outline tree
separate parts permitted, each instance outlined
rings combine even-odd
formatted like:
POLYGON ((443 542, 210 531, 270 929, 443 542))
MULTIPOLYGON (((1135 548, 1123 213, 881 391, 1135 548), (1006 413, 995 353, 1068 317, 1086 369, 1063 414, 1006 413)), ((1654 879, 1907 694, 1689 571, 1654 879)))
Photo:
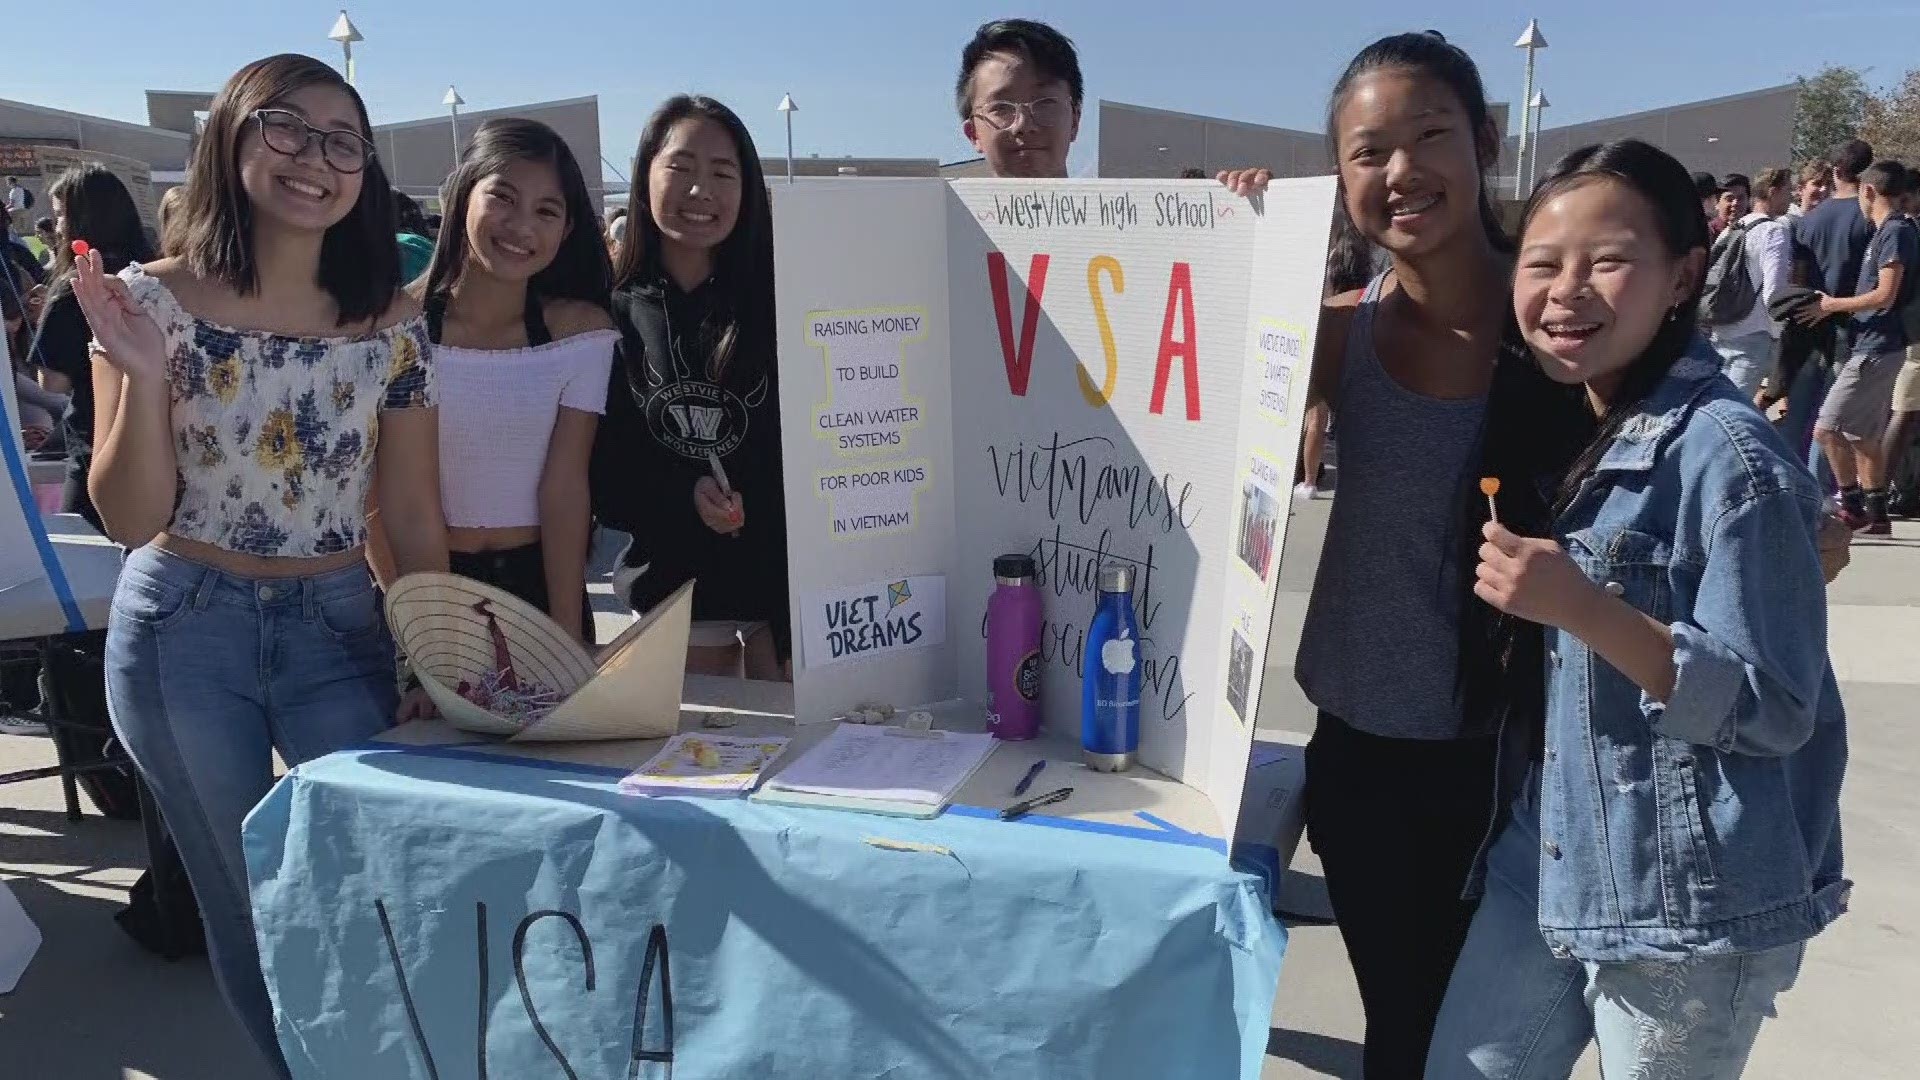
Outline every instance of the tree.
POLYGON ((1866 119, 1871 95, 1860 70, 1831 63, 1812 77, 1801 77, 1796 80, 1800 93, 1793 131, 1793 157, 1796 164, 1826 156, 1833 147, 1858 136, 1866 119))
POLYGON ((1897 159, 1910 165, 1920 165, 1920 69, 1908 71, 1902 81, 1869 99, 1860 136, 1873 145, 1876 157, 1897 159))

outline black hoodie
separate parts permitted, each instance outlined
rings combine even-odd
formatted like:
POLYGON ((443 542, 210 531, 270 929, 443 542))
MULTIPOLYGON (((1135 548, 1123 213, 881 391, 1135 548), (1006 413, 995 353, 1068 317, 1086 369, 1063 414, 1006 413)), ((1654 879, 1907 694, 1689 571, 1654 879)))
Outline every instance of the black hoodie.
POLYGON ((724 292, 712 279, 687 293, 662 275, 618 289, 611 300, 623 342, 613 366, 605 416, 598 429, 591 470, 592 503, 598 520, 635 537, 627 565, 647 567, 629 598, 636 609, 648 609, 690 578, 697 578, 693 618, 769 622, 781 657, 791 652, 775 343, 770 320, 745 319, 723 375, 716 381, 708 374, 714 344, 729 321, 724 292), (745 525, 736 537, 715 533, 697 516, 693 493, 697 480, 712 475, 709 454, 718 455, 731 487, 744 501, 745 525))

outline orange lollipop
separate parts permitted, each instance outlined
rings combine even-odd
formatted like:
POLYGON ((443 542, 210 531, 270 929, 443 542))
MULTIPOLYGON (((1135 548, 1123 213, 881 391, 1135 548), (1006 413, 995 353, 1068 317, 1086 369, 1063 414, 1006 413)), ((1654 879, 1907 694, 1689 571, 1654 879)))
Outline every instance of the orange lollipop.
POLYGON ((81 257, 86 256, 91 249, 90 244, 85 239, 77 239, 72 241, 70 246, 74 255, 81 257))
POLYGON ((1501 484, 1499 478, 1490 476, 1480 478, 1479 487, 1482 493, 1487 496, 1491 521, 1499 522, 1495 497, 1499 491, 1501 484))

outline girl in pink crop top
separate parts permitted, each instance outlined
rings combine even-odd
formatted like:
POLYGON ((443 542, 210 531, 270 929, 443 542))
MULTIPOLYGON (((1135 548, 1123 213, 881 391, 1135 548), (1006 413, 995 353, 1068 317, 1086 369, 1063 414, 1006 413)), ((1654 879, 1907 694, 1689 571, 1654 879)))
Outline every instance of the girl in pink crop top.
POLYGON ((481 125, 447 185, 443 228, 421 292, 434 352, 442 406, 439 442, 442 495, 454 571, 504 589, 540 608, 590 643, 593 622, 584 587, 589 535, 588 463, 618 338, 606 307, 612 272, 584 176, 566 143, 546 125, 524 119, 499 119, 481 125))

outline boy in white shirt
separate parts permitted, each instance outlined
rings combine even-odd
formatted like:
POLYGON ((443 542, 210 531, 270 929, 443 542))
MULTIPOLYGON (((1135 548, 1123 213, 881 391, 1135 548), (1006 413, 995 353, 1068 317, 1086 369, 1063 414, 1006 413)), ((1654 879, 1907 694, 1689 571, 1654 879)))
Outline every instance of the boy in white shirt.
POLYGON ((1791 282, 1791 237, 1779 219, 1788 209, 1791 194, 1790 175, 1784 167, 1763 169, 1752 181, 1738 174, 1729 174, 1721 184, 1728 194, 1737 196, 1738 217, 1730 217, 1731 226, 1745 231, 1745 269, 1757 295, 1752 310, 1735 322, 1709 328, 1709 339, 1722 358, 1726 375, 1749 401, 1755 398, 1770 364, 1780 328, 1769 315, 1769 305, 1791 282))

